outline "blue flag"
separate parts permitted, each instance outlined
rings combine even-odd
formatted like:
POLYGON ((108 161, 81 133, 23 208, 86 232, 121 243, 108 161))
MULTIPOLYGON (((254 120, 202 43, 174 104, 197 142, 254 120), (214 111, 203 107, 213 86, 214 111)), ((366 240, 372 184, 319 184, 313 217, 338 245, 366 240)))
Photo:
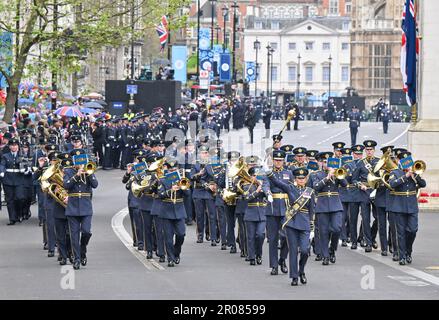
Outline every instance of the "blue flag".
POLYGON ((246 82, 251 82, 255 81, 256 77, 256 66, 255 62, 251 62, 253 61, 249 62, 246 62, 245 65, 245 72, 246 82))
POLYGON ((173 45, 172 48, 172 64, 174 71, 174 79, 178 81, 180 81, 184 84, 186 83, 187 77, 187 47, 185 46, 177 45, 173 45))
POLYGON ((72 157, 73 163, 75 166, 78 165, 84 165, 88 163, 88 155, 86 154, 81 154, 79 155, 75 155, 72 157))
POLYGON ((220 81, 223 82, 230 82, 231 80, 231 69, 230 67, 231 57, 229 53, 225 53, 220 55, 220 68, 219 66, 220 72, 219 71, 220 77, 220 81))
POLYGON ((341 159, 337 158, 328 158, 327 163, 327 167, 330 168, 336 169, 340 168, 341 159))
POLYGON ((173 184, 177 183, 180 179, 180 175, 178 171, 176 171, 167 173, 166 172, 165 179, 169 184, 173 184))
POLYGON ((411 156, 407 156, 409 157, 400 160, 399 162, 402 169, 408 169, 412 167, 414 163, 413 158, 411 156))

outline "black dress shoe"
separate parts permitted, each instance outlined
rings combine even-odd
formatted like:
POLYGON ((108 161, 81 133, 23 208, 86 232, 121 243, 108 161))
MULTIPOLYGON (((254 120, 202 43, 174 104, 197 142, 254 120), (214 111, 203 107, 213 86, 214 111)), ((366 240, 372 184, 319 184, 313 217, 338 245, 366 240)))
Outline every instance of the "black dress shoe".
POLYGON ((14 221, 9 222, 7 225, 10 226, 15 225, 16 222, 14 221))
POLYGON ((372 245, 372 246, 374 249, 378 249, 378 245, 376 241, 374 241, 372 245))
POLYGON ((270 274, 273 275, 278 275, 278 268, 277 267, 273 267, 270 274))
POLYGON ((388 256, 388 255, 387 251, 382 251, 381 254, 381 256, 388 256))
POLYGON ((336 257, 334 253, 332 254, 331 254, 329 259, 332 264, 333 262, 333 265, 336 261, 336 257))
POLYGON ((73 269, 75 270, 79 270, 80 268, 80 262, 79 261, 75 261, 73 265, 73 269))
POLYGON ((198 238, 197 241, 197 243, 203 243, 203 239, 202 238, 198 238))
POLYGON ((248 260, 250 261, 250 265, 255 266, 256 264, 254 259, 250 259, 252 260, 248 260))
POLYGON ((42 222, 40 220, 39 225, 40 228, 42 226, 42 222))
POLYGON ((174 267, 175 266, 173 261, 169 261, 168 263, 168 267, 174 267))
POLYGON ((65 258, 61 258, 61 260, 59 262, 60 265, 66 265, 67 263, 66 259, 65 258))
POLYGON ((176 257, 175 260, 175 264, 179 264, 180 262, 180 257, 176 257))
POLYGON ((70 257, 68 258, 70 263, 73 264, 74 264, 74 260, 72 256, 68 256, 70 257))
POLYGON ((263 264, 262 263, 262 257, 258 256, 257 258, 256 256, 256 263, 259 265, 263 264))
POLYGON ((206 237, 206 241, 210 241, 210 235, 206 235, 205 239, 206 237))
POLYGON ((398 254, 393 254, 392 260, 396 262, 396 261, 400 261, 399 260, 398 254))
POLYGON ((401 259, 399 262, 399 265, 406 265, 406 260, 405 259, 401 259))
POLYGON ((54 251, 48 251, 48 255, 46 256, 50 257, 54 257, 55 253, 54 255, 54 251))
POLYGON ((302 274, 299 275, 299 276, 301 284, 305 284, 307 283, 307 279, 304 273, 302 274))
POLYGON ((144 246, 142 245, 138 245, 138 249, 139 251, 143 251, 144 250, 144 246))
POLYGON ((411 264, 412 263, 412 259, 411 255, 407 255, 406 260, 407 264, 411 264))
POLYGON ((212 240, 211 242, 211 246, 217 246, 217 245, 216 241, 212 240))
POLYGON ((240 255, 241 258, 245 258, 246 256, 246 254, 242 251, 241 250, 240 255))
POLYGON ((63 259, 61 255, 59 255, 57 259, 58 263, 59 262, 63 259))
POLYGON ((361 240, 360 242, 360 246, 362 247, 366 247, 367 244, 365 240, 361 240))
POLYGON ((238 252, 237 251, 236 247, 231 247, 230 252, 230 254, 234 254, 238 252))
POLYGON ((227 250, 227 245, 226 244, 222 244, 221 246, 221 250, 227 250))
POLYGON ((345 240, 343 240, 341 246, 343 247, 347 247, 347 241, 345 240))
POLYGON ((293 278, 291 284, 291 286, 298 286, 298 278, 293 278))
POLYGON ((367 245, 365 249, 365 252, 369 253, 372 252, 372 247, 369 245, 367 245))
POLYGON ((315 261, 322 261, 323 257, 320 255, 318 253, 315 259, 315 261))
POLYGON ((81 260, 81 264, 82 266, 86 266, 87 264, 87 257, 82 257, 81 260))
POLYGON ((147 251, 146 259, 148 259, 148 260, 153 258, 153 253, 149 251, 148 253, 147 251))
POLYGON ((165 261, 165 256, 161 256, 159 259, 160 264, 161 263, 164 263, 165 261))
POLYGON ((138 244, 135 240, 133 243, 133 247, 137 247, 138 245, 138 244))
POLYGON ((220 243, 220 239, 215 240, 216 243, 219 244, 220 243))
POLYGON ((351 246, 351 250, 356 250, 357 248, 357 244, 353 243, 351 246))
POLYGON ((283 261, 279 261, 279 264, 281 268, 281 272, 285 274, 288 273, 288 269, 286 265, 286 263, 283 259, 283 261))
POLYGON ((43 245, 43 250, 48 250, 48 245, 49 244, 45 243, 43 245))
POLYGON ((329 265, 329 258, 323 258, 322 265, 329 265))

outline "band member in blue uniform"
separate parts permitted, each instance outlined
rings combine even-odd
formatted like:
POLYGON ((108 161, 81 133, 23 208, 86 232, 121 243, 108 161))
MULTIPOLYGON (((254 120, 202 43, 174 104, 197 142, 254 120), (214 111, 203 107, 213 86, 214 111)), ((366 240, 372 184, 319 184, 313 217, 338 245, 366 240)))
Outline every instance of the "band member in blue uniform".
MULTIPOLYGON (((343 207, 342 228, 340 237, 342 241, 341 247, 346 247, 348 242, 350 229, 349 224, 349 205, 352 201, 352 192, 355 187, 352 183, 352 175, 354 168, 352 164, 352 160, 351 160, 341 166, 347 171, 346 179, 349 184, 345 187, 340 187, 339 189, 340 197, 343 207)), ((347 157, 351 156, 352 150, 349 148, 344 148, 340 150, 342 157, 347 157)))
MULTIPOLYGON (((390 187, 394 190, 389 191, 389 205, 388 210, 394 214, 397 227, 399 261, 399 265, 412 264, 412 259, 413 244, 418 230, 418 213, 419 211, 417 199, 417 193, 420 188, 426 188, 426 181, 420 175, 413 172, 413 168, 403 169, 400 163, 400 168, 392 171, 389 180, 390 187)), ((407 151, 403 151, 398 156, 399 161, 408 157, 412 154, 407 151)))

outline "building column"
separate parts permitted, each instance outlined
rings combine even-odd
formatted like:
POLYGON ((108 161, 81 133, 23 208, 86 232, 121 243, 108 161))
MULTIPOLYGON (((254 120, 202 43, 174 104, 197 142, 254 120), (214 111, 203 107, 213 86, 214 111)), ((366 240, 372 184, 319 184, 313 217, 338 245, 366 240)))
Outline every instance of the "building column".
POLYGON ((424 175, 427 182, 427 186, 426 190, 430 192, 439 192, 439 91, 437 86, 439 70, 439 65, 437 61, 437 54, 439 50, 439 1, 435 0, 425 0, 420 2, 418 21, 420 25, 420 34, 422 36, 419 60, 418 101, 418 122, 410 126, 408 134, 408 148, 413 154, 415 160, 419 159, 425 161, 427 165, 427 169, 424 175))

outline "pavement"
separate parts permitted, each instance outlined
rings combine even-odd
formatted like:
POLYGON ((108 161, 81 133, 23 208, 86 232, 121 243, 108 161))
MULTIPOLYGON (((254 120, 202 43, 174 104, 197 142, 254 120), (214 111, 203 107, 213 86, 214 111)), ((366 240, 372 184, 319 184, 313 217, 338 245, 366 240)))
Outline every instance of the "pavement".
MULTIPOLYGON (((97 171, 99 186, 93 197, 94 214, 91 240, 89 245, 87 266, 74 272, 70 265, 60 267, 54 258, 48 258, 42 246, 42 229, 38 225, 36 207, 32 208, 32 219, 14 226, 7 226, 7 212, 4 206, 0 215, 0 299, 136 299, 165 299, 169 300, 190 299, 198 300, 227 299, 281 300, 286 299, 333 299, 340 300, 363 299, 414 299, 425 300, 439 298, 439 253, 437 249, 439 220, 438 213, 420 213, 419 218, 419 230, 415 243, 412 265, 401 267, 389 257, 381 257, 379 249, 367 254, 362 248, 356 251, 340 247, 337 252, 337 261, 335 265, 323 266, 311 256, 306 267, 308 282, 306 286, 291 287, 288 275, 271 276, 268 264, 268 245, 264 245, 263 265, 250 267, 239 255, 220 250, 219 246, 211 247, 209 242, 196 244, 195 225, 188 226, 181 256, 181 263, 172 269, 159 263, 157 257, 152 261, 145 260, 145 252, 139 253, 126 238, 131 231, 126 210, 127 192, 121 181, 123 170, 97 171)), ((338 123, 331 125, 321 122, 302 122, 299 131, 285 131, 285 143, 329 150, 331 143, 338 140, 349 141, 349 132, 345 132, 348 123, 338 123)), ((364 123, 360 129, 359 142, 366 138, 375 138, 380 144, 394 140, 396 145, 404 146, 407 140, 405 132, 407 124, 391 124, 389 135, 383 135, 378 123, 364 123)), ((221 138, 235 146, 248 141, 247 130, 232 131, 221 138)), ((259 150, 264 150, 261 137, 265 131, 260 123, 256 131, 259 150)), ((252 154, 251 145, 245 144, 242 150, 248 154, 252 154)), ((274 124, 274 132, 283 125, 279 122, 274 124)))

